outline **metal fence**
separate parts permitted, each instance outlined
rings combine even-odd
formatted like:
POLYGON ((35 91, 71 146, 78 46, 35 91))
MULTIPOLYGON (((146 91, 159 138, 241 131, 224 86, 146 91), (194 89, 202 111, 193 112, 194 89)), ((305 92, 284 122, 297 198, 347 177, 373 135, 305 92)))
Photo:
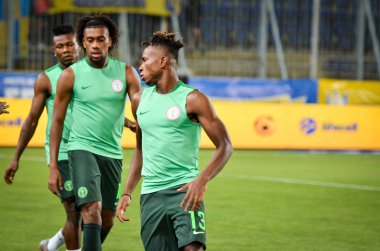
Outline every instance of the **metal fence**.
MULTIPOLYGON (((115 56, 136 65, 141 55, 140 42, 148 39, 154 30, 173 30, 173 20, 179 22, 179 30, 186 44, 184 54, 189 72, 196 76, 225 76, 283 78, 310 78, 380 79, 379 65, 378 38, 380 31, 380 0, 217 0, 182 0, 180 13, 169 18, 137 14, 110 14, 111 18, 122 28, 123 39, 128 42, 128 49, 122 48, 116 52, 115 56), (315 49, 318 53, 313 57, 313 42, 317 41, 315 49), (363 2, 367 2, 371 10, 367 10, 363 2), (312 33, 317 23, 317 33, 312 33), (313 77, 313 66, 316 73, 313 77)), ((0 43, 0 70, 6 70, 9 64, 9 60, 4 60, 9 49, 13 47, 12 70, 31 71, 39 71, 55 63, 51 46, 51 28, 58 24, 73 24, 81 14, 75 13, 45 14, 36 12, 33 6, 27 14, 28 25, 24 35, 26 42, 11 46, 5 42, 0 43)), ((12 34, 19 31, 20 27, 5 25, 0 25, 2 34, 12 34)), ((0 19, 7 21, 9 2, 0 9, 0 19)))

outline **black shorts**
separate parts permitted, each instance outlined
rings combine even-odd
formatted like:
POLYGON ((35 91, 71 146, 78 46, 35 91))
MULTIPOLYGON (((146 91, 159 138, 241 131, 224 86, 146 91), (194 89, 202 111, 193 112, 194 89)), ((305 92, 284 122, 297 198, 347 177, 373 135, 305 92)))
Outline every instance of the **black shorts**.
POLYGON ((73 182, 77 206, 79 207, 84 204, 91 202, 100 201, 102 202, 102 209, 106 209, 116 211, 116 207, 121 193, 121 184, 122 160, 118 159, 114 159, 94 154, 90 152, 82 150, 73 150, 68 152, 70 167, 72 172, 73 182))
POLYGON ((151 251, 158 250, 162 251, 167 250, 167 251, 176 250, 194 242, 200 242, 206 249, 206 240, 205 209, 202 201, 201 206, 194 211, 186 211, 179 206, 187 192, 178 192, 177 189, 183 185, 147 194, 142 194, 140 199, 141 215, 141 237, 146 251, 151 251))
POLYGON ((62 160, 58 161, 58 167, 61 177, 62 181, 62 185, 63 189, 61 191, 60 189, 60 194, 61 202, 65 201, 65 200, 70 198, 75 197, 72 180, 71 173, 68 160, 62 160))

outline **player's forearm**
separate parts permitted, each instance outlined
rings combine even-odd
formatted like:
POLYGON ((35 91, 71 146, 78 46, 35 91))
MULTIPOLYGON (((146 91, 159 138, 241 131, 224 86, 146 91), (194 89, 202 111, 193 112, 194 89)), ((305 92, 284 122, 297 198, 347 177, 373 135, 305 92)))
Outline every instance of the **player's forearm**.
POLYGON ((233 150, 231 143, 227 141, 217 147, 217 149, 214 154, 206 168, 203 170, 199 176, 199 178, 204 179, 208 181, 214 178, 224 167, 227 162, 230 158, 232 154, 233 150))
POLYGON ((63 126, 63 122, 59 122, 53 121, 51 129, 50 138, 50 162, 55 163, 57 163, 58 158, 59 146, 61 141, 62 135, 63 126))
POLYGON ((125 188, 123 193, 131 195, 139 182, 141 178, 142 162, 142 158, 141 149, 136 149, 134 154, 132 158, 131 164, 125 188))
POLYGON ((19 137, 13 161, 14 160, 18 162, 23 152, 27 146, 34 134, 37 126, 38 125, 38 121, 36 122, 32 122, 32 118, 28 117, 23 124, 22 127, 19 137))

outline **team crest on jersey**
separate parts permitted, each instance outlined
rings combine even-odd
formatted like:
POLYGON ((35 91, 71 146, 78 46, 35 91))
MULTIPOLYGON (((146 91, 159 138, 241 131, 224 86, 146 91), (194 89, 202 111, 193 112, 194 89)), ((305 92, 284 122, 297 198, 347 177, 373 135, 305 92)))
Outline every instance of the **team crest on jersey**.
POLYGON ((124 86, 121 80, 115 80, 113 81, 112 82, 112 87, 113 91, 117 92, 121 92, 122 91, 124 86))
POLYGON ((174 120, 178 119, 181 113, 179 107, 177 106, 171 106, 167 111, 166 115, 169 120, 174 120))

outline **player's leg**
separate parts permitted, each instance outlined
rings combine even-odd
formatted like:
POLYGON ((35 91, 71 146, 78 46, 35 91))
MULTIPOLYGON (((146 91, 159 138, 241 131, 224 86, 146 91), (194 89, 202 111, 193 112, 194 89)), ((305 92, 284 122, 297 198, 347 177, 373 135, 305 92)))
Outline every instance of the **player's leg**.
POLYGON ((116 207, 117 206, 121 191, 121 180, 122 164, 122 160, 105 157, 101 156, 97 156, 98 166, 99 164, 101 175, 101 182, 102 204, 102 210, 101 214, 102 218, 101 241, 103 243, 110 231, 113 226, 114 222, 116 207))
POLYGON ((70 166, 72 172, 73 182, 77 206, 81 207, 81 214, 83 222, 83 251, 94 251, 101 250, 101 240, 100 235, 102 222, 101 215, 102 206, 101 201, 100 182, 101 176, 96 158, 94 154, 90 152, 81 150, 68 151, 70 166))
POLYGON ((172 188, 167 190, 168 203, 174 212, 172 217, 176 236, 178 240, 178 249, 184 251, 191 251, 206 250, 206 229, 205 214, 205 210, 203 202, 200 205, 196 210, 192 211, 186 211, 179 206, 184 197, 187 192, 178 192, 177 189, 182 186, 172 188))
POLYGON ((65 237, 65 242, 67 250, 78 250, 80 247, 81 222, 81 217, 80 212, 76 206, 76 202, 75 197, 73 185, 71 177, 70 169, 68 159, 63 161, 58 161, 58 165, 62 180, 63 188, 61 191, 61 198, 66 214, 66 222, 62 230, 62 232, 65 237))
POLYGON ((157 192, 146 194, 142 194, 140 198, 141 218, 141 237, 144 247, 145 251, 155 251, 159 246, 159 250, 163 250, 167 251, 174 250, 178 250, 177 240, 175 234, 171 218, 167 209, 167 202, 162 194, 162 190, 157 192))

